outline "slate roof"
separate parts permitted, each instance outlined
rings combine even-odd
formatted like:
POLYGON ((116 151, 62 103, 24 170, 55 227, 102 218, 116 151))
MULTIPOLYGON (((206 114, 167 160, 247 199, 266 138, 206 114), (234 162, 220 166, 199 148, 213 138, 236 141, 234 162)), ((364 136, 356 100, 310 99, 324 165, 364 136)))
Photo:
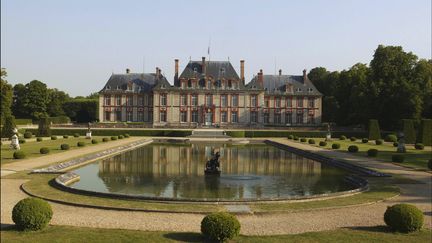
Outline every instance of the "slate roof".
POLYGON ((299 75, 263 75, 263 83, 264 87, 260 87, 258 84, 258 76, 256 76, 245 86, 250 89, 254 87, 260 88, 264 88, 266 94, 273 94, 273 95, 285 93, 287 83, 293 85, 293 95, 316 95, 320 96, 322 95, 307 77, 305 81, 303 76, 299 75))
MULTIPOLYGON (((217 80, 222 78, 236 80, 240 79, 234 68, 229 61, 205 61, 206 65, 206 72, 207 76, 211 76, 217 80)), ((202 73, 202 61, 190 61, 181 74, 179 78, 186 78, 184 79, 199 77, 206 75, 202 73)))
POLYGON ((168 84, 169 87, 169 83, 165 77, 161 76, 158 80, 155 73, 127 73, 125 74, 112 74, 111 76, 100 92, 107 92, 119 90, 127 90, 127 86, 129 83, 133 83, 133 91, 142 93, 151 92, 153 88, 157 85, 161 83, 168 84))

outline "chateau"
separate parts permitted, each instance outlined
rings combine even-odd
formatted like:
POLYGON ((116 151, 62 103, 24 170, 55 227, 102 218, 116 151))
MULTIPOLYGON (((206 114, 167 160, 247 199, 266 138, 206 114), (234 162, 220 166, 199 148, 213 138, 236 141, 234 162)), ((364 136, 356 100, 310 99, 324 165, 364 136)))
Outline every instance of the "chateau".
POLYGON ((157 67, 155 73, 132 73, 127 68, 125 74, 113 74, 99 93, 99 122, 143 122, 146 126, 159 127, 202 127, 206 126, 223 127, 308 126, 318 126, 321 122, 322 107, 321 102, 322 94, 316 89, 303 70, 303 75, 284 75, 280 69, 278 75, 266 75, 261 69, 254 78, 246 84, 244 74, 244 60, 240 60, 240 77, 229 61, 207 61, 204 56, 201 61, 190 61, 180 75, 179 70, 179 60, 175 58, 175 72, 173 85, 161 74, 161 70, 157 67))

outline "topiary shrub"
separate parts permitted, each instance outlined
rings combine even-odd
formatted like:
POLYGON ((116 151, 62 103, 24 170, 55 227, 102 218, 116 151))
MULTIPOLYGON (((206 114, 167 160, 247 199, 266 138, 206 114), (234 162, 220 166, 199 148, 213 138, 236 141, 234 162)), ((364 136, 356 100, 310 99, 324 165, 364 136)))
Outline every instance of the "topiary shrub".
POLYGON ((57 136, 51 136, 51 140, 57 140, 57 136))
POLYGON ((346 140, 347 139, 346 136, 342 135, 341 135, 339 139, 342 140, 346 140))
POLYGON ((78 148, 79 147, 84 147, 86 145, 85 142, 81 142, 83 141, 77 143, 78 148))
POLYGON ((33 136, 32 132, 28 131, 27 130, 24 134, 24 138, 32 138, 32 134, 33 136))
POLYGON ((202 220, 201 225, 201 231, 204 236, 208 239, 213 241, 224 242, 235 237, 239 235, 240 230, 241 226, 239 222, 235 216, 231 214, 224 212, 215 212, 217 213, 212 213, 208 215, 202 220))
POLYGON ((427 146, 428 146, 432 145, 432 119, 422 119, 421 122, 419 129, 418 137, 417 138, 419 143, 421 143, 427 146))
POLYGON ((416 143, 415 145, 415 149, 419 150, 423 150, 424 149, 424 145, 420 143, 416 143))
POLYGON ((405 142, 408 144, 414 144, 416 141, 416 132, 414 126, 414 120, 410 119, 404 119, 402 120, 403 126, 403 130, 405 142))
POLYGON ((73 133, 75 134, 73 135, 76 139, 77 138, 81 136, 77 133, 73 133))
POLYGON ((432 169, 432 159, 429 159, 428 163, 428 167, 431 171, 432 169))
POLYGON ((109 138, 105 137, 101 140, 104 142, 108 142, 109 140, 109 138))
POLYGON ((348 151, 352 153, 354 153, 358 152, 359 149, 358 146, 354 145, 350 145, 348 148, 348 151))
POLYGON ((397 142, 397 136, 394 134, 389 134, 385 137, 385 141, 388 142, 397 142))
POLYGON ((50 151, 50 149, 46 147, 42 147, 41 149, 40 147, 40 153, 43 154, 48 154, 50 151))
POLYGON ((60 148, 62 149, 60 150, 69 150, 70 148, 69 144, 61 144, 60 148))
POLYGON ((92 144, 98 144, 98 140, 94 139, 91 140, 92 144))
POLYGON ((377 139, 376 141, 375 139, 375 144, 378 145, 382 145, 383 144, 383 140, 381 139, 377 139))
POLYGON ((298 141, 299 139, 299 137, 298 136, 294 136, 294 140, 298 141))
POLYGON ((45 201, 41 199, 37 198, 25 198, 17 203, 14 207, 12 213, 12 218, 18 229, 26 231, 33 231, 40 230, 46 227, 50 221, 52 217, 53 213, 50 205, 45 201))
MULTIPOLYGON (((13 130, 16 126, 15 121, 15 117, 11 115, 6 115, 3 117, 2 118, 1 116, 2 122, 4 118, 4 123, 2 124, 1 133, 1 137, 4 138, 10 138, 14 135, 13 130)), ((3 98, 2 101, 2 106, 3 104, 3 98)), ((3 85, 1 88, 3 89, 3 85)), ((1 112, 3 113, 3 111, 1 112)), ((1 115, 3 116, 3 114, 1 115)))
POLYGON ((357 140, 357 138, 355 137, 351 137, 350 140, 353 141, 353 142, 357 140))
POLYGON ((67 139, 69 136, 67 135, 63 135, 63 138, 67 139))
POLYGON ((393 147, 398 147, 399 143, 398 145, 398 142, 394 142, 393 145, 393 147))
POLYGON ((44 137, 50 137, 51 135, 50 123, 47 117, 42 117, 44 118, 40 118, 38 126, 38 129, 37 136, 44 137))
POLYGON ((292 139, 290 140, 294 139, 294 136, 293 135, 289 135, 288 138, 288 139, 292 139))
POLYGON ((362 138, 362 143, 368 143, 369 140, 366 138, 362 138))
POLYGON ((319 146, 325 146, 328 144, 324 141, 320 141, 319 144, 319 146))
POLYGON ((340 148, 340 144, 336 143, 333 143, 332 145, 332 149, 339 149, 340 148))
POLYGON ((111 140, 113 140, 113 141, 118 139, 118 137, 117 136, 113 136, 112 135, 111 140))
POLYGON ((392 206, 388 207, 384 215, 384 221, 392 230, 405 233, 413 232, 418 231, 422 228, 424 219, 423 212, 414 205, 406 204, 397 204, 392 206))
POLYGON ((367 156, 370 157, 376 157, 378 154, 378 150, 376 149, 369 149, 367 152, 367 156))
POLYGON ((315 140, 313 139, 309 139, 308 142, 310 144, 315 144, 315 140))
POLYGON ((308 140, 306 138, 302 138, 301 137, 300 142, 306 142, 308 140))
POLYGON ((22 144, 26 143, 26 140, 24 139, 19 139, 19 143, 22 144))
POLYGON ((368 132, 368 139, 370 140, 374 140, 381 139, 380 130, 378 120, 371 119, 370 121, 369 119, 368 132))
POLYGON ((13 158, 16 159, 23 159, 27 156, 26 155, 24 151, 15 151, 13 154, 13 158))
POLYGON ((36 140, 38 142, 40 142, 44 140, 40 137, 37 137, 36 140))
POLYGON ((125 137, 122 135, 120 135, 119 134, 118 139, 123 139, 125 137))
POLYGON ((125 138, 129 138, 131 136, 127 133, 125 134, 124 135, 125 138))
POLYGON ((392 156, 392 162, 401 163, 404 161, 404 156, 401 154, 395 154, 393 155, 392 156))

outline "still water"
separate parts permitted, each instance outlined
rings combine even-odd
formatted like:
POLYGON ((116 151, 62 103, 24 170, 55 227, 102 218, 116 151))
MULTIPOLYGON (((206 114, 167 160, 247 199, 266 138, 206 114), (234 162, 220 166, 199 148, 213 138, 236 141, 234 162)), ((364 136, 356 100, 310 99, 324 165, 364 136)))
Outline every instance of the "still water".
POLYGON ((74 172, 80 175, 80 180, 70 186, 74 188, 100 192, 180 199, 238 200, 251 199, 289 198, 295 196, 306 196, 355 189, 352 185, 344 180, 345 171, 313 161, 269 145, 243 145, 194 143, 190 144, 162 144, 158 143, 145 146, 78 168, 74 172), (212 151, 219 151, 221 156, 219 160, 221 165, 222 174, 218 176, 212 175, 204 175, 205 162, 211 157, 212 151))

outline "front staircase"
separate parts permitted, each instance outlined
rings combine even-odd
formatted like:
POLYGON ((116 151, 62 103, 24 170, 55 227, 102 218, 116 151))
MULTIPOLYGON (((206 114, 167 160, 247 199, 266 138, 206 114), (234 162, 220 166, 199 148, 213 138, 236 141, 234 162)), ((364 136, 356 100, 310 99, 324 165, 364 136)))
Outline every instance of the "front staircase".
POLYGON ((230 136, 226 135, 226 133, 224 130, 216 129, 194 129, 189 137, 194 138, 230 138, 230 136))

